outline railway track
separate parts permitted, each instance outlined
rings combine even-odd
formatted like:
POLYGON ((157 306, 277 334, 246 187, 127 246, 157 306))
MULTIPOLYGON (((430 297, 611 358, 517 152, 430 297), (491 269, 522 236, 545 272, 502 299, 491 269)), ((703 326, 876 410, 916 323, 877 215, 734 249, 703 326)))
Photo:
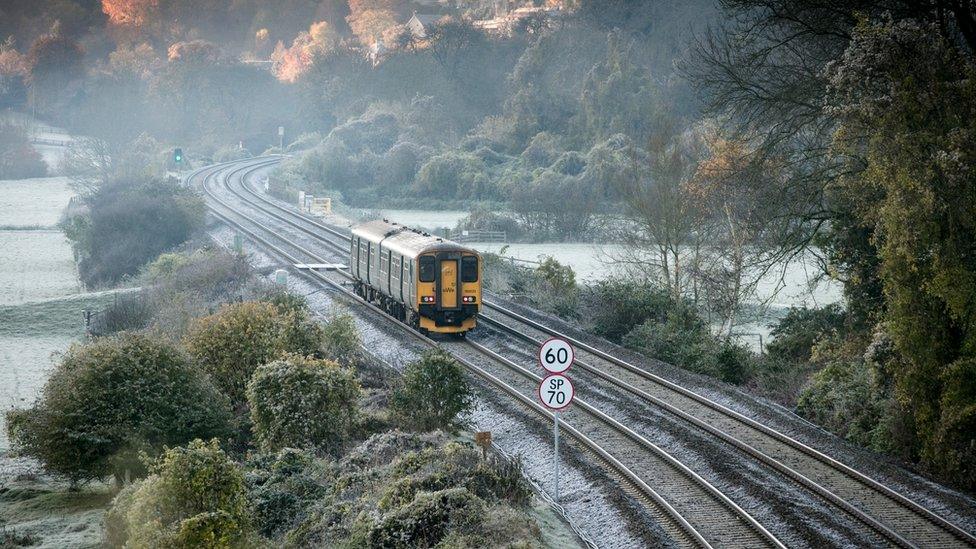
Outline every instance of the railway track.
MULTIPOLYGON (((572 342, 581 355, 576 363, 583 376, 609 385, 703 430, 740 450, 812 491, 896 545, 904 547, 949 547, 976 546, 976 536, 885 485, 811 447, 708 398, 618 358, 600 349, 493 302, 485 300, 482 318, 492 329, 527 342, 538 343, 551 336, 561 337, 572 342)), ((254 191, 240 178, 240 188, 226 187, 242 202, 333 248, 342 254, 347 253, 349 236, 342 231, 302 215, 254 191)))
MULTIPOLYGON (((564 423, 565 432, 621 481, 631 494, 645 503, 650 514, 680 546, 695 547, 785 547, 771 533, 720 491, 696 474, 691 469, 639 435, 585 402, 577 401, 591 419, 582 430, 570 422, 564 423), (668 486, 668 493, 663 496, 650 485, 668 486), (628 447, 623 460, 617 457, 621 446, 628 447), (608 445, 614 445, 613 452, 607 449, 608 445)), ((292 263, 302 262, 302 257, 317 262, 326 262, 325 258, 286 238, 279 232, 246 215, 218 195, 211 185, 219 180, 231 192, 229 181, 240 173, 242 182, 247 174, 266 166, 267 161, 228 169, 220 167, 191 174, 190 180, 203 176, 202 187, 214 205, 210 206, 212 212, 227 224, 243 232, 277 256, 292 263)), ((487 358, 496 368, 485 368, 455 350, 452 354, 470 371, 541 418, 551 420, 553 415, 528 395, 534 391, 524 384, 521 389, 502 379, 514 373, 530 381, 539 377, 476 343, 468 345, 487 358)), ((367 307, 426 345, 436 347, 437 343, 391 318, 374 305, 365 302, 347 289, 343 283, 316 271, 307 271, 306 276, 333 288, 345 297, 367 307)), ((349 274, 339 271, 335 276, 350 279, 349 274)))

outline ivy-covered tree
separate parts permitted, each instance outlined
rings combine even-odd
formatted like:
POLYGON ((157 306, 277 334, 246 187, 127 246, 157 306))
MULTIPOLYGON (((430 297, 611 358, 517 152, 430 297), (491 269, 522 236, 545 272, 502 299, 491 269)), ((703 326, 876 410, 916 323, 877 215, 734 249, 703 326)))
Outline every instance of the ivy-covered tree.
POLYGON ((972 59, 942 37, 936 28, 911 21, 887 21, 859 24, 844 57, 830 68, 831 108, 843 123, 838 145, 864 156, 866 169, 844 182, 858 198, 856 211, 863 224, 873 227, 890 329, 901 359, 895 363, 894 374, 899 398, 909 403, 918 430, 922 460, 934 470, 970 488, 976 485, 976 299, 976 184, 971 167, 976 164, 976 71, 972 59))

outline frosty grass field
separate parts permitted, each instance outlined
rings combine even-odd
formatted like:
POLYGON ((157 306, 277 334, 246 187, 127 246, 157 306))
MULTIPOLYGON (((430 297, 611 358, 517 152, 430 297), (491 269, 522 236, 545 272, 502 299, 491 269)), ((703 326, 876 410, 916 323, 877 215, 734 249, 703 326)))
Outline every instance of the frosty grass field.
MULTIPOLYGON (((39 392, 53 363, 52 353, 61 351, 84 336, 82 310, 93 305, 92 300, 105 300, 104 296, 79 296, 80 288, 70 246, 61 232, 55 227, 61 212, 73 194, 65 178, 43 178, 0 182, 0 410, 29 405, 39 392)), ((0 453, 8 448, 4 418, 0 414, 0 453)))

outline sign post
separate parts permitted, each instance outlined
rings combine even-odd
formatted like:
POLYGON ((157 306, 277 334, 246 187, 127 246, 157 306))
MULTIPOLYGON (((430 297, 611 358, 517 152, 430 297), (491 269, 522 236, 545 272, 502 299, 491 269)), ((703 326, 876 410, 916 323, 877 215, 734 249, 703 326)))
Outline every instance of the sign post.
POLYGON ((554 420, 554 500, 559 503, 559 412, 569 406, 575 395, 575 389, 570 379, 563 374, 571 366, 574 359, 574 351, 569 343, 562 339, 554 338, 547 341, 540 347, 539 356, 540 364, 550 373, 541 381, 538 392, 541 403, 552 411, 554 420))
POLYGON ((280 154, 284 154, 283 144, 283 140, 284 132, 285 131, 284 126, 279 126, 278 129, 279 142, 279 146, 280 154))

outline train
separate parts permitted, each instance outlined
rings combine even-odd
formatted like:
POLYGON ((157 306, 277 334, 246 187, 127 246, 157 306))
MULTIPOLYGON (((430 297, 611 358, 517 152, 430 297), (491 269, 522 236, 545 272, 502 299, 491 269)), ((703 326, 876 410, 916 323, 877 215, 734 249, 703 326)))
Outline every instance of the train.
POLYGON ((448 240, 383 219, 365 222, 352 227, 349 264, 355 292, 365 300, 374 303, 392 316, 425 334, 450 334, 456 337, 464 337, 466 333, 475 328, 482 303, 482 258, 477 251, 448 240))

